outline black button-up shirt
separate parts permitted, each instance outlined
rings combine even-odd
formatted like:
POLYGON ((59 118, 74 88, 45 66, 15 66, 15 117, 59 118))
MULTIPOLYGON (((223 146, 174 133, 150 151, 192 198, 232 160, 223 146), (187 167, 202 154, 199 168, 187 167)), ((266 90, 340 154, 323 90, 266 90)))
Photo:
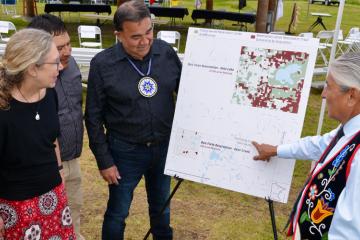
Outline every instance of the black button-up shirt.
POLYGON ((174 99, 173 97, 178 88, 181 71, 181 63, 177 55, 170 45, 160 40, 154 39, 150 52, 143 60, 136 60, 130 57, 124 50, 121 44, 117 44, 101 52, 94 57, 91 62, 88 83, 85 117, 85 121, 89 138, 90 147, 95 156, 100 170, 113 166, 113 159, 110 153, 108 144, 105 133, 106 128, 106 134, 114 134, 118 138, 133 143, 145 143, 151 141, 160 141, 169 138, 175 107, 174 99), (150 98, 145 97, 141 95, 138 89, 138 85, 139 81, 142 77, 134 68, 130 63, 127 58, 131 59, 142 73, 146 74, 149 66, 149 61, 151 57, 151 70, 149 76, 156 81, 158 88, 156 95, 150 98))

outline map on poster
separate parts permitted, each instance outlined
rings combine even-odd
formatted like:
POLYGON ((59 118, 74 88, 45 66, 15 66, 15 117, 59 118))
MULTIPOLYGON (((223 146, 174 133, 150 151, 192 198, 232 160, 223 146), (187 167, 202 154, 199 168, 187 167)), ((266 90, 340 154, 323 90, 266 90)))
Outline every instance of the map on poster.
POLYGON ((251 141, 276 145, 297 140, 301 134, 317 51, 318 40, 295 37, 209 29, 189 28, 188 37, 170 142, 164 174, 261 197, 268 197, 275 201, 287 203, 295 161, 291 159, 274 158, 270 162, 254 161, 253 156, 257 154, 256 149, 252 146, 251 141))
POLYGON ((261 107, 266 108, 278 109, 286 112, 297 113, 304 81, 308 60, 309 54, 304 52, 282 51, 271 49, 244 47, 241 50, 239 61, 239 69, 236 78, 236 82, 235 91, 233 97, 233 101, 238 104, 245 106, 261 107))

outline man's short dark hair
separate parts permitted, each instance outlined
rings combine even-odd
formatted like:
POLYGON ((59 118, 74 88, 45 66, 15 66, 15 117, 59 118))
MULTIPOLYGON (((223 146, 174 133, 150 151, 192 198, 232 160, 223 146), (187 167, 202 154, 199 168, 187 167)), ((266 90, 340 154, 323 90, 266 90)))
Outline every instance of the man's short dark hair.
POLYGON ((64 23, 59 17, 49 14, 40 14, 42 15, 35 16, 30 23, 29 22, 28 28, 32 28, 41 29, 47 32, 56 36, 62 35, 63 33, 67 32, 67 30, 64 23))
POLYGON ((123 29, 123 24, 125 21, 138 22, 146 18, 151 18, 150 12, 148 8, 145 4, 143 0, 132 0, 124 3, 118 8, 114 15, 114 26, 116 31, 122 31, 123 29))

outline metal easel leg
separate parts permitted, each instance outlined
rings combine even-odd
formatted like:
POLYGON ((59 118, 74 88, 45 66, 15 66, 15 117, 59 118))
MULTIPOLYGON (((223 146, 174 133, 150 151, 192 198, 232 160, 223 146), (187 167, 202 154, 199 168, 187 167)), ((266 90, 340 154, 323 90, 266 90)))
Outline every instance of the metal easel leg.
POLYGON ((275 214, 273 205, 273 201, 269 198, 265 198, 265 200, 268 202, 269 208, 271 219, 272 227, 274 238, 274 240, 278 240, 276 224, 275 218, 275 214))
MULTIPOLYGON (((184 179, 174 176, 177 181, 178 181, 176 185, 172 191, 169 197, 165 203, 158 216, 156 218, 158 222, 159 217, 161 216, 169 204, 170 204, 171 200, 175 194, 179 187, 183 181, 184 179)), ((143 239, 143 240, 147 240, 151 232, 151 226, 150 228, 146 234, 145 235, 143 239)))

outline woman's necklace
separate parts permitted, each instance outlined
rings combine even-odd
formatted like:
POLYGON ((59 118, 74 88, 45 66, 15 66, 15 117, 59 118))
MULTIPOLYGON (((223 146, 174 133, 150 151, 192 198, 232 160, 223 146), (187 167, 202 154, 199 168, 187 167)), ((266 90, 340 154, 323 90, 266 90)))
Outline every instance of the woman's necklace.
MULTIPOLYGON (((38 110, 39 112, 39 105, 41 96, 40 95, 40 90, 39 92, 39 97, 38 101, 37 106, 35 117, 35 120, 40 120, 40 116, 38 110)), ((30 103, 25 97, 20 90, 18 86, 17 89, 20 94, 27 103, 30 103)))

